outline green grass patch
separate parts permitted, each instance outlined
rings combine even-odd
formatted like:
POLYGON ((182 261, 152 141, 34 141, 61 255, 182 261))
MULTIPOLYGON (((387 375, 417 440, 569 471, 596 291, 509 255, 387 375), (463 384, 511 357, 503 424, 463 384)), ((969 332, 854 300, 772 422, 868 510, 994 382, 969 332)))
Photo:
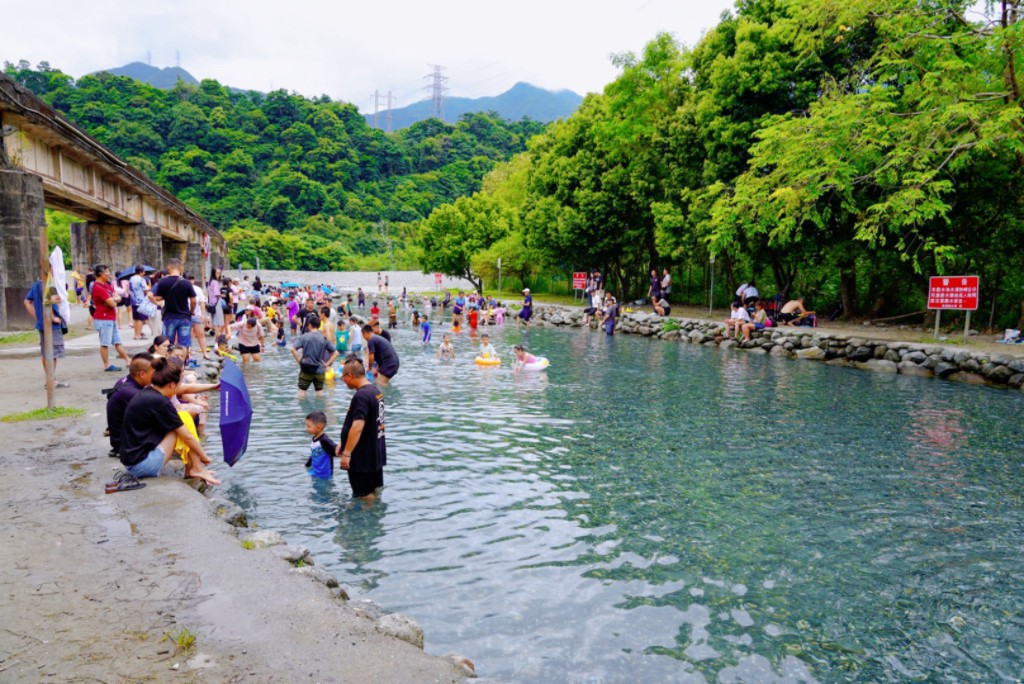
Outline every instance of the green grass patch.
POLYGON ((80 408, 60 407, 55 407, 51 409, 43 408, 24 412, 6 415, 0 418, 0 422, 10 423, 17 422, 43 420, 51 420, 63 418, 76 418, 84 415, 85 410, 80 408))
POLYGON ((0 338, 0 345, 17 345, 32 342, 38 342, 38 331, 32 330, 5 335, 0 338))
POLYGON ((179 651, 187 651, 194 647, 196 642, 196 635, 187 628, 182 627, 176 632, 169 632, 165 634, 165 639, 172 641, 176 646, 179 651))
POLYGON ((671 319, 667 319, 663 325, 663 331, 666 332, 676 331, 682 329, 680 324, 677 320, 671 319))

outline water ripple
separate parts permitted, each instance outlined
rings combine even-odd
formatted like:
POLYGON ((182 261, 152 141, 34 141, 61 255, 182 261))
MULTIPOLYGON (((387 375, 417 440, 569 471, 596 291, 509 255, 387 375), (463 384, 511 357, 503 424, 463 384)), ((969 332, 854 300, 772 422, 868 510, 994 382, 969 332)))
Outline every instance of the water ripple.
POLYGON ((354 590, 412 616, 425 627, 428 650, 467 652, 482 674, 506 681, 859 681, 904 679, 1010 681, 1024 669, 1021 592, 1024 509, 1018 474, 1021 463, 1020 394, 849 370, 649 340, 550 330, 500 331, 493 337, 503 359, 520 340, 553 361, 546 373, 515 376, 507 368, 476 368, 470 336, 457 337, 458 362, 442 365, 404 329, 395 336, 403 367, 387 394, 389 457, 384 498, 372 506, 350 500, 346 478, 312 483, 304 471, 304 414, 325 409, 336 435, 351 395, 345 388, 332 388, 324 399, 294 398, 295 364, 284 350, 272 349, 262 367, 245 369, 257 411, 248 455, 225 476, 226 492, 258 522, 310 547, 318 560, 354 590))

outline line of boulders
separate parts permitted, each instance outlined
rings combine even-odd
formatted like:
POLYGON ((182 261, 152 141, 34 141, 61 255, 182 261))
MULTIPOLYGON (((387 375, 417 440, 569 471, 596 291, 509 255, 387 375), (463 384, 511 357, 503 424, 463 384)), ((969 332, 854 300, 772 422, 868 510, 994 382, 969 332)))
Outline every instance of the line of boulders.
MULTIPOLYGON (((630 312, 621 315, 616 325, 616 332, 658 338, 664 340, 742 350, 750 353, 822 361, 832 365, 847 366, 880 373, 897 373, 1019 389, 1024 385, 1024 357, 929 344, 874 340, 855 335, 820 332, 817 328, 801 327, 770 328, 751 334, 751 340, 746 342, 727 336, 723 322, 673 317, 663 317, 648 312, 630 312)), ((584 315, 581 310, 558 306, 544 305, 537 307, 535 321, 538 326, 582 327, 584 315)))

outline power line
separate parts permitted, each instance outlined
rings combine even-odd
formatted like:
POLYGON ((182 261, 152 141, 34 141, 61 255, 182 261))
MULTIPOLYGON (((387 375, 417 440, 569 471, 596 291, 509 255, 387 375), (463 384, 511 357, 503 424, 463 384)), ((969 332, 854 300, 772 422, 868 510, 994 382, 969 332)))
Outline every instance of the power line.
POLYGON ((375 90, 373 96, 374 109, 372 123, 372 128, 380 129, 379 120, 380 105, 383 98, 386 102, 385 117, 385 131, 390 133, 392 129, 392 109, 397 100, 390 90, 387 92, 386 96, 378 90, 375 90))

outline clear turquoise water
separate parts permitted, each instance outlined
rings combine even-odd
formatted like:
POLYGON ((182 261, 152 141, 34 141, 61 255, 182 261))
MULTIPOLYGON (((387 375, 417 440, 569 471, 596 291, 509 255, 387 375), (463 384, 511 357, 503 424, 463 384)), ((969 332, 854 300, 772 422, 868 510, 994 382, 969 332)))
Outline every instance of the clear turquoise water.
POLYGON ((504 358, 519 339, 553 362, 545 373, 516 377, 509 370, 474 367, 468 334, 457 340, 458 362, 442 366, 404 329, 395 337, 403 368, 386 394, 389 459, 384 498, 370 509, 351 501, 343 472, 331 483, 313 483, 305 473, 304 414, 325 406, 336 438, 351 393, 341 386, 322 400, 295 398, 296 364, 276 348, 262 366, 246 369, 257 412, 249 452, 233 471, 222 468, 228 496, 243 504, 254 521, 308 547, 353 593, 415 618, 424 628, 430 653, 461 652, 474 660, 482 677, 525 682, 725 681, 1019 681, 1024 668, 1024 585, 1021 393, 864 372, 625 336, 609 339, 595 331, 533 330, 520 336, 513 327, 497 334, 496 345, 504 358))

